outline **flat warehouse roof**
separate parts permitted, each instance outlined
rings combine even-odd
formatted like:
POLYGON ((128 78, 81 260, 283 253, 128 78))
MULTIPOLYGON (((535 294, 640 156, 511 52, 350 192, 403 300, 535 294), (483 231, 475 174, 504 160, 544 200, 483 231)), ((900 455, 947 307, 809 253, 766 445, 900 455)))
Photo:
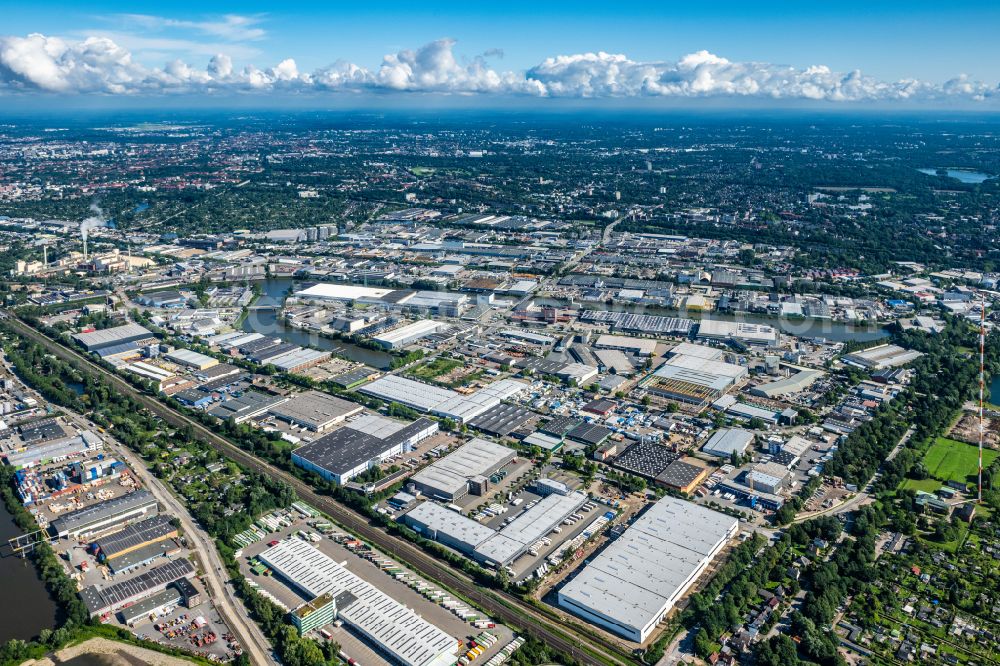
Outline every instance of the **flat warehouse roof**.
POLYGON ((154 334, 143 326, 133 323, 86 333, 80 333, 72 336, 89 350, 99 349, 124 342, 144 338, 155 338, 154 334))
POLYGON ((351 572, 313 546, 295 538, 288 538, 260 554, 260 559, 282 577, 313 598, 326 593, 346 600, 344 608, 338 608, 338 616, 377 644, 405 666, 450 666, 455 660, 459 641, 427 621, 380 590, 351 572), (345 591, 355 598, 352 603, 349 596, 340 597, 345 591))
POLYGON ((476 554, 486 560, 505 564, 515 559, 533 544, 548 534, 568 516, 576 511, 587 502, 587 497, 583 492, 576 491, 565 495, 553 493, 541 499, 537 505, 523 512, 508 525, 497 533, 496 537, 488 538, 476 548, 476 554))
POLYGON ((395 375, 386 375, 371 382, 362 387, 359 391, 385 400, 398 402, 425 411, 430 411, 440 404, 460 396, 457 392, 395 375))
POLYGON ((504 437, 526 423, 534 416, 533 412, 517 405, 501 403, 476 417, 470 421, 469 425, 482 431, 504 437))
POLYGON ((561 604, 584 610, 606 618, 645 637, 666 610, 673 606, 694 580, 699 572, 738 530, 738 523, 736 519, 689 502, 667 497, 660 500, 639 517, 617 540, 612 542, 559 591, 561 604))
POLYGON ((487 473, 498 468, 507 461, 517 456, 514 450, 504 446, 478 438, 474 439, 413 475, 410 480, 453 495, 467 487, 469 478, 487 473))
POLYGON ((493 529, 455 511, 446 508, 432 501, 425 501, 406 513, 404 517, 443 534, 467 546, 470 551, 496 533, 493 529))
POLYGON ((351 285, 322 283, 294 293, 297 297, 342 300, 353 300, 363 298, 377 299, 387 295, 393 291, 392 289, 373 288, 351 285))
POLYGON ((80 596, 92 614, 106 609, 123 604, 142 593, 170 583, 180 578, 194 574, 194 567, 188 559, 176 559, 157 567, 148 570, 132 578, 111 585, 102 589, 95 585, 85 588, 80 592, 80 596))
POLYGON ((169 517, 164 515, 160 515, 127 526, 122 530, 96 540, 101 552, 106 557, 111 558, 124 551, 135 548, 145 543, 165 537, 170 534, 177 531, 176 527, 172 524, 169 517))
POLYGON ((615 335, 604 334, 599 336, 595 343, 595 347, 622 348, 634 350, 641 355, 650 355, 654 353, 657 344, 656 340, 615 335))
POLYGON ((312 429, 318 429, 354 414, 360 413, 363 409, 361 405, 318 391, 307 391, 293 397, 285 402, 270 408, 269 412, 279 418, 292 422, 304 425, 312 429))
POLYGON ((53 520, 51 524, 58 533, 76 530, 129 511, 145 505, 155 504, 156 500, 148 490, 139 490, 74 511, 53 520))

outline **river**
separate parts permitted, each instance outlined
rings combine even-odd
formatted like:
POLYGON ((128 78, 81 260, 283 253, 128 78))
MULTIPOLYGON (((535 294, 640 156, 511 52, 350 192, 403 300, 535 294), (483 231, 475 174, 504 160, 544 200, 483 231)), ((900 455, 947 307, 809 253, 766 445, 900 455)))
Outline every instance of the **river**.
MULTIPOLYGON (((365 348, 345 341, 332 339, 286 325, 276 309, 255 310, 253 308, 243 322, 242 327, 245 331, 275 336, 291 343, 330 351, 354 361, 382 370, 389 369, 392 358, 391 354, 365 348)), ((280 308, 289 290, 296 282, 291 278, 272 278, 256 283, 262 288, 262 293, 255 305, 267 307, 276 306, 280 308)))
MULTIPOLYGON (((749 323, 774 326, 784 333, 802 337, 821 338, 835 342, 857 341, 862 342, 887 338, 890 333, 880 324, 851 324, 811 318, 792 319, 756 314, 746 314, 700 313, 695 311, 681 312, 666 308, 618 303, 607 304, 602 302, 592 303, 583 302, 581 306, 585 309, 590 309, 685 318, 696 320, 706 317, 715 320, 737 321, 749 323)), ((534 301, 539 305, 551 305, 566 307, 568 301, 550 298, 538 298, 534 301)))
POLYGON ((0 579, 3 583, 5 597, 9 602, 0 605, 0 643, 13 639, 31 640, 44 628, 54 628, 60 620, 58 608, 46 589, 31 561, 12 555, 6 541, 23 533, 16 524, 4 505, 0 503, 0 542, 4 546, 0 550, 4 555, 0 560, 0 579))
MULTIPOLYGON (((994 177, 989 174, 965 169, 944 168, 944 170, 947 176, 957 180, 965 184, 979 184, 994 177)), ((918 171, 925 174, 933 176, 937 175, 938 169, 934 168, 919 168, 918 171)))

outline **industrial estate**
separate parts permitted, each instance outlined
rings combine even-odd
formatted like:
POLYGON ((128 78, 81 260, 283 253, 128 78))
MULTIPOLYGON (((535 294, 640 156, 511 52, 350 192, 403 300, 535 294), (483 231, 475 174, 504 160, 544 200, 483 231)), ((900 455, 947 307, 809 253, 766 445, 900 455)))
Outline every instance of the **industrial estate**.
MULTIPOLYGON (((970 185, 908 166, 966 150, 966 128, 901 128, 899 141, 843 127, 825 130, 838 155, 816 156, 817 138, 779 128, 782 150, 754 124, 738 139, 712 125, 678 133, 641 125, 569 132, 500 124, 461 132, 449 127, 351 124, 335 129, 295 118, 272 132, 268 120, 219 123, 207 118, 196 124, 119 124, 44 134, 45 126, 0 131, 0 229, 4 274, 0 315, 0 459, 10 528, 0 565, 58 608, 43 631, 9 638, 2 659, 16 664, 95 636, 152 651, 164 658, 245 664, 570 665, 1000 663, 999 410, 990 396, 1000 364, 993 314, 998 295, 994 245, 965 239, 997 224, 996 178, 970 185), (885 233, 854 252, 857 229, 891 216, 906 220, 941 251, 885 233), (819 171, 818 161, 838 177, 786 187, 782 178, 819 171), (848 153, 876 165, 870 182, 854 183, 848 153), (538 166, 570 164, 560 175, 538 166)), ((978 138, 984 168, 997 168, 995 134, 978 138)))

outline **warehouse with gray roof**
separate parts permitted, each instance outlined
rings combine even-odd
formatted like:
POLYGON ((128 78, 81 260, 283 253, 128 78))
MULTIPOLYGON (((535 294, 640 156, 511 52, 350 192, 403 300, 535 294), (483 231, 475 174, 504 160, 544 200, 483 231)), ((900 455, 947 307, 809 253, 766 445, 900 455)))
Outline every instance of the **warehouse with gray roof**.
POLYGON ((477 437, 413 475, 409 481, 415 488, 426 495, 448 501, 453 501, 466 495, 469 491, 469 480, 475 477, 491 475, 517 458, 515 450, 477 437))
POLYGON ((157 502, 148 490, 140 490, 101 502, 66 514, 52 520, 50 526, 57 536, 73 539, 105 531, 113 526, 119 526, 123 523, 139 517, 156 514, 158 510, 157 502))
POLYGON ((315 432, 323 432, 340 422, 363 411, 363 406, 313 389, 293 396, 287 401, 270 408, 269 413, 279 419, 315 432))
POLYGON ((558 602, 561 607, 597 625, 637 643, 643 642, 694 583, 716 556, 738 532, 739 524, 737 519, 686 501, 667 497, 660 500, 639 517, 617 540, 613 541, 558 591, 558 602))

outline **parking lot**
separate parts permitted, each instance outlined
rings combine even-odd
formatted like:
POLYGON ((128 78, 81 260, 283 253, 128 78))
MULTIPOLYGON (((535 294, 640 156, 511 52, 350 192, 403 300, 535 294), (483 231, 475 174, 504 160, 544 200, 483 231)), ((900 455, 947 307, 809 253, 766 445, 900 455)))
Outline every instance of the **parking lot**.
MULTIPOLYGON (((482 631, 415 589, 416 581, 435 587, 411 573, 407 572, 407 581, 401 581, 374 563, 372 559, 387 560, 391 559, 366 548, 365 552, 338 542, 348 536, 341 532, 335 532, 312 544, 337 562, 343 563, 352 573, 377 587, 425 619, 456 638, 467 642, 482 631)), ((317 533, 309 524, 317 521, 298 518, 289 526, 268 534, 266 538, 244 548, 239 561, 241 569, 246 577, 290 610, 308 600, 283 581, 271 575, 259 575, 252 570, 250 561, 269 547, 272 541, 280 540, 301 531, 317 533)), ((356 634, 346 625, 341 626, 327 625, 324 629, 331 634, 331 639, 341 645, 344 653, 360 664, 389 663, 381 653, 371 647, 367 640, 356 634)), ((484 662, 513 639, 513 633, 506 627, 498 624, 489 631, 500 639, 476 660, 484 662)), ((398 569, 406 569, 401 564, 398 569)))

